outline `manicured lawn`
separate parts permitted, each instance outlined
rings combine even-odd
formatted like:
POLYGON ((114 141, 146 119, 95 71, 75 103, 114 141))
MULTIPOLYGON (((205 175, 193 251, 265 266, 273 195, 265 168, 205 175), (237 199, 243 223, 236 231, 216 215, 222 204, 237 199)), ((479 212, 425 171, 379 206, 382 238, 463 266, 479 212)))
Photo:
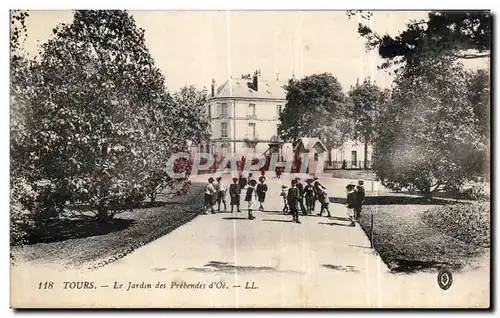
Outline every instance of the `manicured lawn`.
POLYGON ((348 179, 371 181, 376 181, 376 177, 372 170, 343 170, 339 169, 341 170, 329 170, 325 171, 325 174, 331 174, 331 177, 335 178, 348 179))
POLYGON ((413 199, 409 202, 414 204, 394 204, 383 202, 377 205, 377 200, 373 197, 369 199, 373 205, 365 205, 360 223, 363 229, 370 236, 370 215, 373 214, 373 239, 374 247, 391 270, 395 272, 410 272, 420 270, 440 268, 447 268, 458 269, 477 266, 480 259, 489 253, 490 232, 489 203, 462 204, 446 203, 434 204, 439 201, 427 203, 423 200, 419 202, 413 199))
POLYGON ((193 183, 187 194, 166 201, 163 206, 137 209, 118 214, 115 218, 114 222, 104 227, 99 227, 93 222, 78 220, 65 220, 63 228, 53 235, 45 238, 45 242, 19 247, 13 247, 11 251, 16 260, 45 264, 57 264, 64 267, 75 268, 93 268, 102 266, 126 255, 135 249, 169 233, 173 230, 196 217, 200 209, 202 202, 201 194, 203 190, 203 184, 193 183))

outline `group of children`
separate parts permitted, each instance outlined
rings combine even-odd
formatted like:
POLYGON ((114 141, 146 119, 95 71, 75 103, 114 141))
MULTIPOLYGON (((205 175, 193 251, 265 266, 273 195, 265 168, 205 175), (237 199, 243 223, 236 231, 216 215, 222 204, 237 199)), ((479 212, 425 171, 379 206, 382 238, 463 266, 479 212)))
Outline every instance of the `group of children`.
MULTIPOLYGON (((259 204, 258 210, 264 211, 263 203, 265 202, 266 194, 268 190, 267 184, 265 184, 266 178, 263 176, 259 177, 259 183, 253 178, 253 174, 249 173, 248 177, 244 178, 241 174, 239 178, 232 178, 233 183, 230 185, 229 189, 231 212, 234 212, 234 207, 236 207, 237 212, 241 212, 240 207, 240 203, 242 191, 245 190, 245 196, 244 201, 248 202, 248 218, 251 220, 255 219, 252 212, 257 209, 257 201, 259 204)), ((224 205, 224 211, 227 209, 226 202, 227 187, 221 182, 222 178, 218 176, 216 185, 214 185, 214 178, 209 178, 205 193, 205 200, 202 214, 207 214, 206 211, 209 208, 212 214, 216 213, 213 206, 217 201, 218 206, 218 210, 220 213, 221 203, 224 205)))
MULTIPOLYGON (((311 214, 315 211, 316 201, 319 201, 321 206, 318 216, 322 216, 323 212, 327 211, 327 216, 331 216, 329 209, 329 199, 325 187, 321 184, 317 178, 311 179, 306 179, 306 187, 300 182, 300 178, 296 178, 292 180, 290 189, 285 185, 282 186, 282 190, 280 195, 283 199, 284 204, 283 211, 285 213, 291 213, 295 207, 300 208, 304 216, 305 215, 311 214), (292 188, 297 188, 297 195, 293 194, 292 188), (305 200, 305 207, 304 204, 304 198, 305 200)), ((298 215, 296 220, 293 221, 298 221, 298 215)))
MULTIPOLYGON (((327 214, 327 218, 331 216, 329 208, 329 199, 326 191, 326 187, 321 184, 317 178, 311 179, 307 179, 305 187, 300 181, 300 177, 291 180, 291 188, 283 185, 280 195, 283 199, 283 212, 287 214, 292 214, 294 222, 299 223, 299 208, 305 216, 311 214, 315 211, 316 201, 320 202, 320 211, 317 215, 322 216, 325 211, 327 214)), ((244 201, 248 203, 248 218, 251 220, 255 219, 252 212, 256 210, 264 211, 264 204, 268 187, 264 176, 259 177, 259 183, 254 178, 251 172, 246 179, 242 176, 232 179, 233 183, 229 187, 231 211, 232 213, 236 207, 237 212, 241 212, 240 207, 240 203, 242 191, 245 191, 244 201)), ((209 178, 209 182, 206 188, 204 206, 202 213, 206 215, 206 211, 209 207, 212 213, 216 213, 213 207, 217 202, 218 206, 218 211, 220 211, 222 202, 225 211, 227 209, 226 200, 227 188, 221 181, 221 177, 217 177, 215 185, 213 178, 209 178)), ((351 183, 346 187, 347 191, 347 213, 351 220, 351 225, 360 218, 361 210, 365 198, 364 183, 361 179, 357 186, 351 183)))

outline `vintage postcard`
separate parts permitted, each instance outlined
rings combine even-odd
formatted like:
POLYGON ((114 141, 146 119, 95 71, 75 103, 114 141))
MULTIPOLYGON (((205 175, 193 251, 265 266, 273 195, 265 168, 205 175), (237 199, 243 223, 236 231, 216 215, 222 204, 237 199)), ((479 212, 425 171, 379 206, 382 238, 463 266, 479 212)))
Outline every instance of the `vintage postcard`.
POLYGON ((489 308, 491 288, 490 156, 491 19, 490 10, 474 11, 258 11, 10 10, 10 276, 11 308, 489 308))

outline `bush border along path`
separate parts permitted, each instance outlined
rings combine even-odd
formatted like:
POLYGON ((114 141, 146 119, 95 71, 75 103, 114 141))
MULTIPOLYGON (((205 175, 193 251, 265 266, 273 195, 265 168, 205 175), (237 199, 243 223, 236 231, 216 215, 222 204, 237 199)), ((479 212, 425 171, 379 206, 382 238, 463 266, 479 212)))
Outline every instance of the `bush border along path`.
POLYGON ((171 232, 177 228, 192 220, 199 214, 202 198, 203 185, 194 182, 186 195, 175 197, 164 206, 136 210, 118 215, 117 218, 124 218, 131 219, 136 222, 125 229, 105 234, 48 243, 39 243, 22 247, 12 247, 11 252, 15 258, 14 264, 20 262, 59 265, 64 268, 86 270, 94 270, 107 265, 129 254, 133 251, 171 232))
MULTIPOLYGON (((364 206, 360 224, 366 235, 370 238, 370 215, 374 214, 373 247, 392 272, 404 272, 408 273, 425 270, 435 270, 441 268, 463 269, 467 267, 472 267, 480 266, 481 257, 486 254, 490 248, 471 242, 466 242, 456 233, 450 233, 451 226, 445 232, 441 225, 429 223, 429 216, 444 209, 454 210, 459 203, 450 202, 450 204, 442 205, 411 204, 369 205, 364 206)), ((446 217, 450 218, 458 216, 447 213, 446 217)), ((479 219, 479 217, 473 217, 469 219, 479 219)), ((475 226, 469 222, 468 226, 475 226)))

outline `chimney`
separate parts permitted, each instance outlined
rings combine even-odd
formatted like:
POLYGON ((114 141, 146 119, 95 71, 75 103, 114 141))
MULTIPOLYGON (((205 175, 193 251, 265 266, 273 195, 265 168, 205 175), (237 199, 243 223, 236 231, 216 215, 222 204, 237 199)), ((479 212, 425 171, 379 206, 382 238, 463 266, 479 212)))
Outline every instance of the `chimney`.
POLYGON ((211 92, 211 97, 214 97, 215 95, 215 81, 216 80, 212 79, 211 92))
POLYGON ((254 74, 253 79, 253 89, 256 91, 258 91, 258 78, 257 73, 258 75, 257 70, 254 74))

